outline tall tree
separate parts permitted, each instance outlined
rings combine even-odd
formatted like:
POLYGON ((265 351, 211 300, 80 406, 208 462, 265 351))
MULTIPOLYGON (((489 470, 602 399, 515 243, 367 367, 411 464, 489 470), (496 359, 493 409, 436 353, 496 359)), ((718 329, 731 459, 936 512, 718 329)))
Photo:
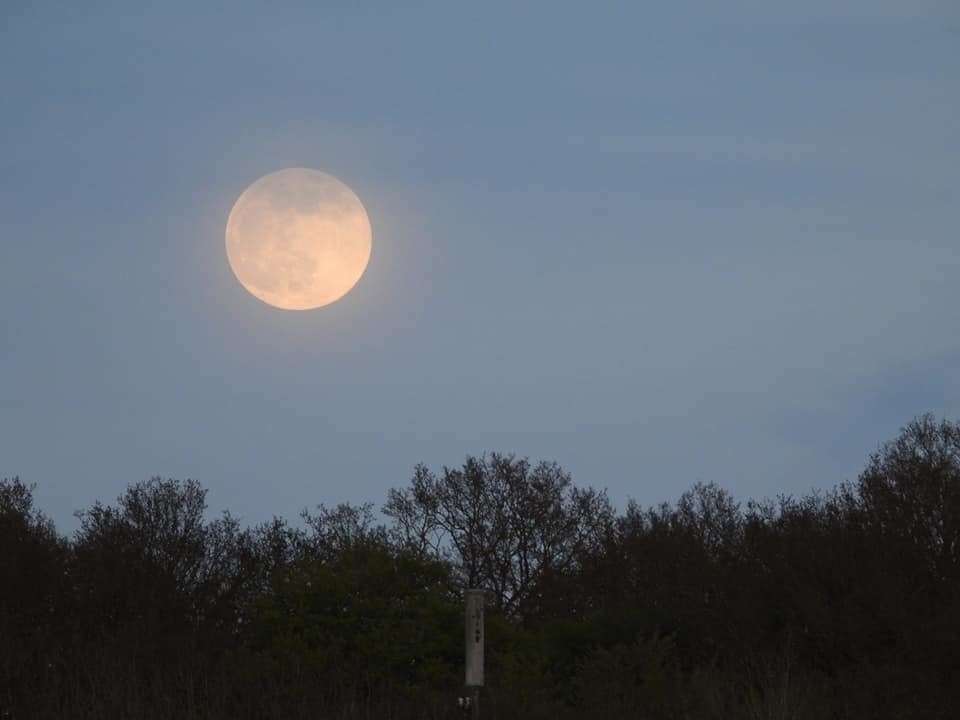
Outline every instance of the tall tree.
POLYGON ((570 475, 554 463, 542 462, 532 467, 527 459, 495 454, 467 458, 462 468, 444 468, 439 477, 424 466, 418 466, 408 488, 391 490, 383 512, 394 519, 394 536, 401 545, 422 553, 434 553, 452 561, 462 586, 489 589, 495 607, 509 614, 522 615, 533 611, 536 601, 534 590, 536 580, 546 573, 567 573, 589 549, 597 547, 613 526, 614 512, 605 492, 574 487, 570 475))

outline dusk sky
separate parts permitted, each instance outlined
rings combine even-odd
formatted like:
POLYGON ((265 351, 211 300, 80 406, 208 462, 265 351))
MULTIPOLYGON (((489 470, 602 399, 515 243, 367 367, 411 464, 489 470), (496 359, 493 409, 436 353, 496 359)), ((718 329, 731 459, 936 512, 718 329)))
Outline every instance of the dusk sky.
POLYGON ((856 477, 869 453, 918 413, 960 417, 960 5, 954 0, 651 3, 39 2, 3 0, 0 16, 0 473, 37 484, 36 500, 65 531, 77 527, 72 513, 153 475, 197 479, 208 488, 211 512, 229 509, 250 524, 323 503, 383 501, 388 488, 406 484, 416 462, 438 469, 487 450, 557 461, 581 484, 607 489, 616 506, 673 501, 696 481, 715 481, 743 499, 826 488, 856 477), (261 176, 288 167, 316 168, 348 184, 365 205, 374 234, 369 266, 352 291, 326 308, 278 311, 246 292, 229 269, 224 242, 227 215, 241 192, 261 176))

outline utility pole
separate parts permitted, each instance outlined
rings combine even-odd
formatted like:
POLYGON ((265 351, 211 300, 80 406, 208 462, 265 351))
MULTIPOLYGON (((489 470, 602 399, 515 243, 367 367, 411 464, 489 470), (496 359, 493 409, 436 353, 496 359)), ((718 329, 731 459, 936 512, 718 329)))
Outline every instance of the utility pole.
POLYGON ((479 720, 480 716, 479 702, 480 698, 480 689, 484 683, 484 591, 480 589, 467 589, 465 593, 465 684, 470 693, 469 698, 472 720, 479 720))

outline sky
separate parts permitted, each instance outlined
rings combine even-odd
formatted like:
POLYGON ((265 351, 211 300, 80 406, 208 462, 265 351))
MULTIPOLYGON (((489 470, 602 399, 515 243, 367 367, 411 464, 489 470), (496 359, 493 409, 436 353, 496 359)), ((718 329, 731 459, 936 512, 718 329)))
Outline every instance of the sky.
POLYGON ((960 418, 960 4, 919 0, 668 2, 289 2, 43 2, 4 0, 0 15, 0 474, 37 484, 36 501, 65 531, 77 527, 73 513, 154 475, 200 480, 211 505, 253 523, 324 503, 384 501, 388 488, 406 485, 417 462, 438 469, 490 450, 559 462, 578 484, 606 488, 614 504, 671 502, 695 482, 718 482, 741 500, 821 490, 855 478, 870 453, 919 413, 960 418), (367 273, 343 300, 312 312, 286 312, 269 307, 242 289, 227 264, 223 233, 232 203, 256 178, 286 167, 311 167, 337 176, 362 198, 374 230, 367 273))

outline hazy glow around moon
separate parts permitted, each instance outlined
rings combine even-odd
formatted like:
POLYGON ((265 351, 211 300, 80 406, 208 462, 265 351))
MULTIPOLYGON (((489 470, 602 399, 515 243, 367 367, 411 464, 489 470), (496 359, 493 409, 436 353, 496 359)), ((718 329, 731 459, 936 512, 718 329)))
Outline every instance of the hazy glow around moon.
POLYGON ((301 168, 291 168, 269 174, 256 181, 243 192, 231 209, 226 228, 226 250, 231 268, 242 285, 252 294, 272 306, 290 310, 306 310, 330 304, 345 295, 360 279, 369 261, 372 244, 371 224, 363 205, 351 189, 334 177, 319 171, 301 168))

